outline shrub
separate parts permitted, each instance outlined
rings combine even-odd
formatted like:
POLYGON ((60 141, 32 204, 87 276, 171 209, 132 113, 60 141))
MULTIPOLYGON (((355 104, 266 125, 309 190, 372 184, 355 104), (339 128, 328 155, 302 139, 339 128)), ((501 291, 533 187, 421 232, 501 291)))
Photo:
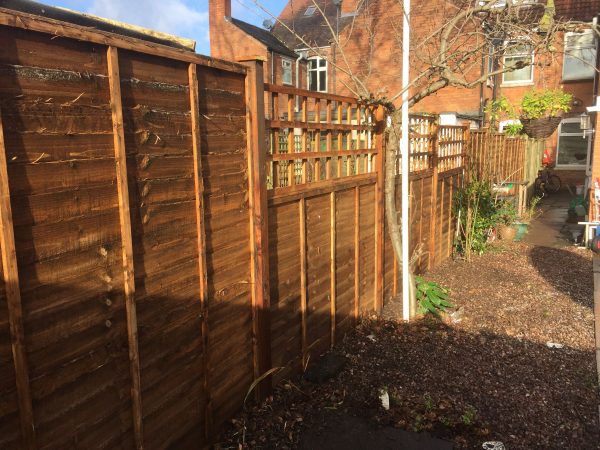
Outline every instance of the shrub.
POLYGON ((416 290, 416 294, 418 305, 418 312, 421 314, 431 313, 438 316, 442 312, 443 312, 448 308, 452 308, 453 306, 448 300, 448 290, 442 287, 438 284, 434 282, 429 282, 419 276, 415 276, 416 290))
POLYGON ((472 254, 481 254, 487 248, 490 232, 498 222, 498 206, 492 191, 491 182, 474 179, 456 192, 453 202, 453 213, 458 219, 459 230, 455 244, 455 249, 469 261, 472 254))

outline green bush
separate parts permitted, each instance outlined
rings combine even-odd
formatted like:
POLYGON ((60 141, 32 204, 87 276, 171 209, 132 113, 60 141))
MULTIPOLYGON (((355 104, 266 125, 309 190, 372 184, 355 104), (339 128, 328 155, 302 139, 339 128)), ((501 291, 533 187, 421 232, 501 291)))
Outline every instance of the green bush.
POLYGON ((419 276, 415 276, 416 290, 416 296, 418 304, 418 312, 421 314, 431 313, 437 316, 448 308, 452 308, 453 306, 448 300, 448 290, 442 287, 438 284, 434 282, 429 282, 419 276))
POLYGON ((511 136, 512 137, 521 135, 523 131, 523 125, 520 123, 512 123, 504 126, 504 132, 507 136, 511 136))
MULTIPOLYGON (((525 93, 520 102, 516 105, 512 104, 504 95, 486 105, 486 112, 489 116, 491 121, 494 122, 505 119, 537 119, 545 117, 555 117, 559 116, 563 113, 570 111, 573 98, 571 94, 565 92, 561 89, 531 89, 525 93)), ((509 125, 505 129, 507 134, 519 131, 518 127, 509 125)))
POLYGON ((453 213, 458 219, 459 230, 455 245, 456 250, 470 260, 472 254, 483 254, 488 244, 488 238, 491 231, 499 221, 498 206, 490 182, 474 179, 456 192, 453 202, 453 213))
POLYGON ((572 95, 559 89, 532 89, 523 96, 520 107, 521 111, 521 117, 528 119, 536 119, 544 117, 555 117, 571 110, 572 95))

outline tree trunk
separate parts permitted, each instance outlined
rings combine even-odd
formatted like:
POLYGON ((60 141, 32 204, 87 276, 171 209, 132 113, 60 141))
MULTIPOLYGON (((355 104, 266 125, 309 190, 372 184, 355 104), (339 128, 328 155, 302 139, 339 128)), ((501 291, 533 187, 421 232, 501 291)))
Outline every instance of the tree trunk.
MULTIPOLYGON (((399 110, 391 115, 392 123, 387 133, 385 171, 385 210, 388 229, 398 267, 402 268, 402 242, 401 229, 398 223, 398 213, 395 200, 396 194, 396 164, 399 145, 400 126, 398 118, 399 110)), ((414 277, 409 267, 409 308, 411 312, 411 316, 415 314, 416 298, 414 277)))

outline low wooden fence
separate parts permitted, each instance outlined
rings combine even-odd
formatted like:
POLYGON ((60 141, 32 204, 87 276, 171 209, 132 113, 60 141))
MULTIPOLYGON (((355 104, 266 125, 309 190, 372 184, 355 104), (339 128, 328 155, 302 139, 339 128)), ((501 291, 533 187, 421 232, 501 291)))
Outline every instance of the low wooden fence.
MULTIPOLYGON (((358 104, 356 99, 265 85, 260 61, 240 65, 213 60, 186 52, 0 8, 0 182, 0 244, 3 282, 0 288, 0 448, 195 448, 209 441, 240 407, 252 382, 274 365, 287 368, 276 377, 288 376, 339 339, 363 311, 380 311, 385 299, 396 293, 399 274, 385 230, 383 199, 383 110, 358 104)), ((429 117, 414 117, 411 124, 411 244, 422 271, 451 255, 453 232, 452 195, 461 184, 468 130, 461 127, 437 127, 429 117)), ((269 378, 257 388, 261 396, 270 390, 269 378)))
POLYGON ((534 183, 541 165, 545 141, 531 139, 524 137, 510 137, 502 133, 493 133, 487 129, 472 131, 469 139, 467 173, 480 179, 488 179, 495 183, 523 183, 527 190, 527 197, 531 198, 534 193, 534 183))

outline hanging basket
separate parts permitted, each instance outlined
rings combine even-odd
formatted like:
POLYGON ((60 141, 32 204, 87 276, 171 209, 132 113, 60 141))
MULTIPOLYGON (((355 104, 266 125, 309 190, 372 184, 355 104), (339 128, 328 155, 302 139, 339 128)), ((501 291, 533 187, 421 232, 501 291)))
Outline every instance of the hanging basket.
POLYGON ((550 137, 554 132, 556 130, 562 119, 561 117, 543 117, 545 118, 532 119, 520 118, 520 121, 523 127, 523 132, 533 139, 544 139, 550 137))

